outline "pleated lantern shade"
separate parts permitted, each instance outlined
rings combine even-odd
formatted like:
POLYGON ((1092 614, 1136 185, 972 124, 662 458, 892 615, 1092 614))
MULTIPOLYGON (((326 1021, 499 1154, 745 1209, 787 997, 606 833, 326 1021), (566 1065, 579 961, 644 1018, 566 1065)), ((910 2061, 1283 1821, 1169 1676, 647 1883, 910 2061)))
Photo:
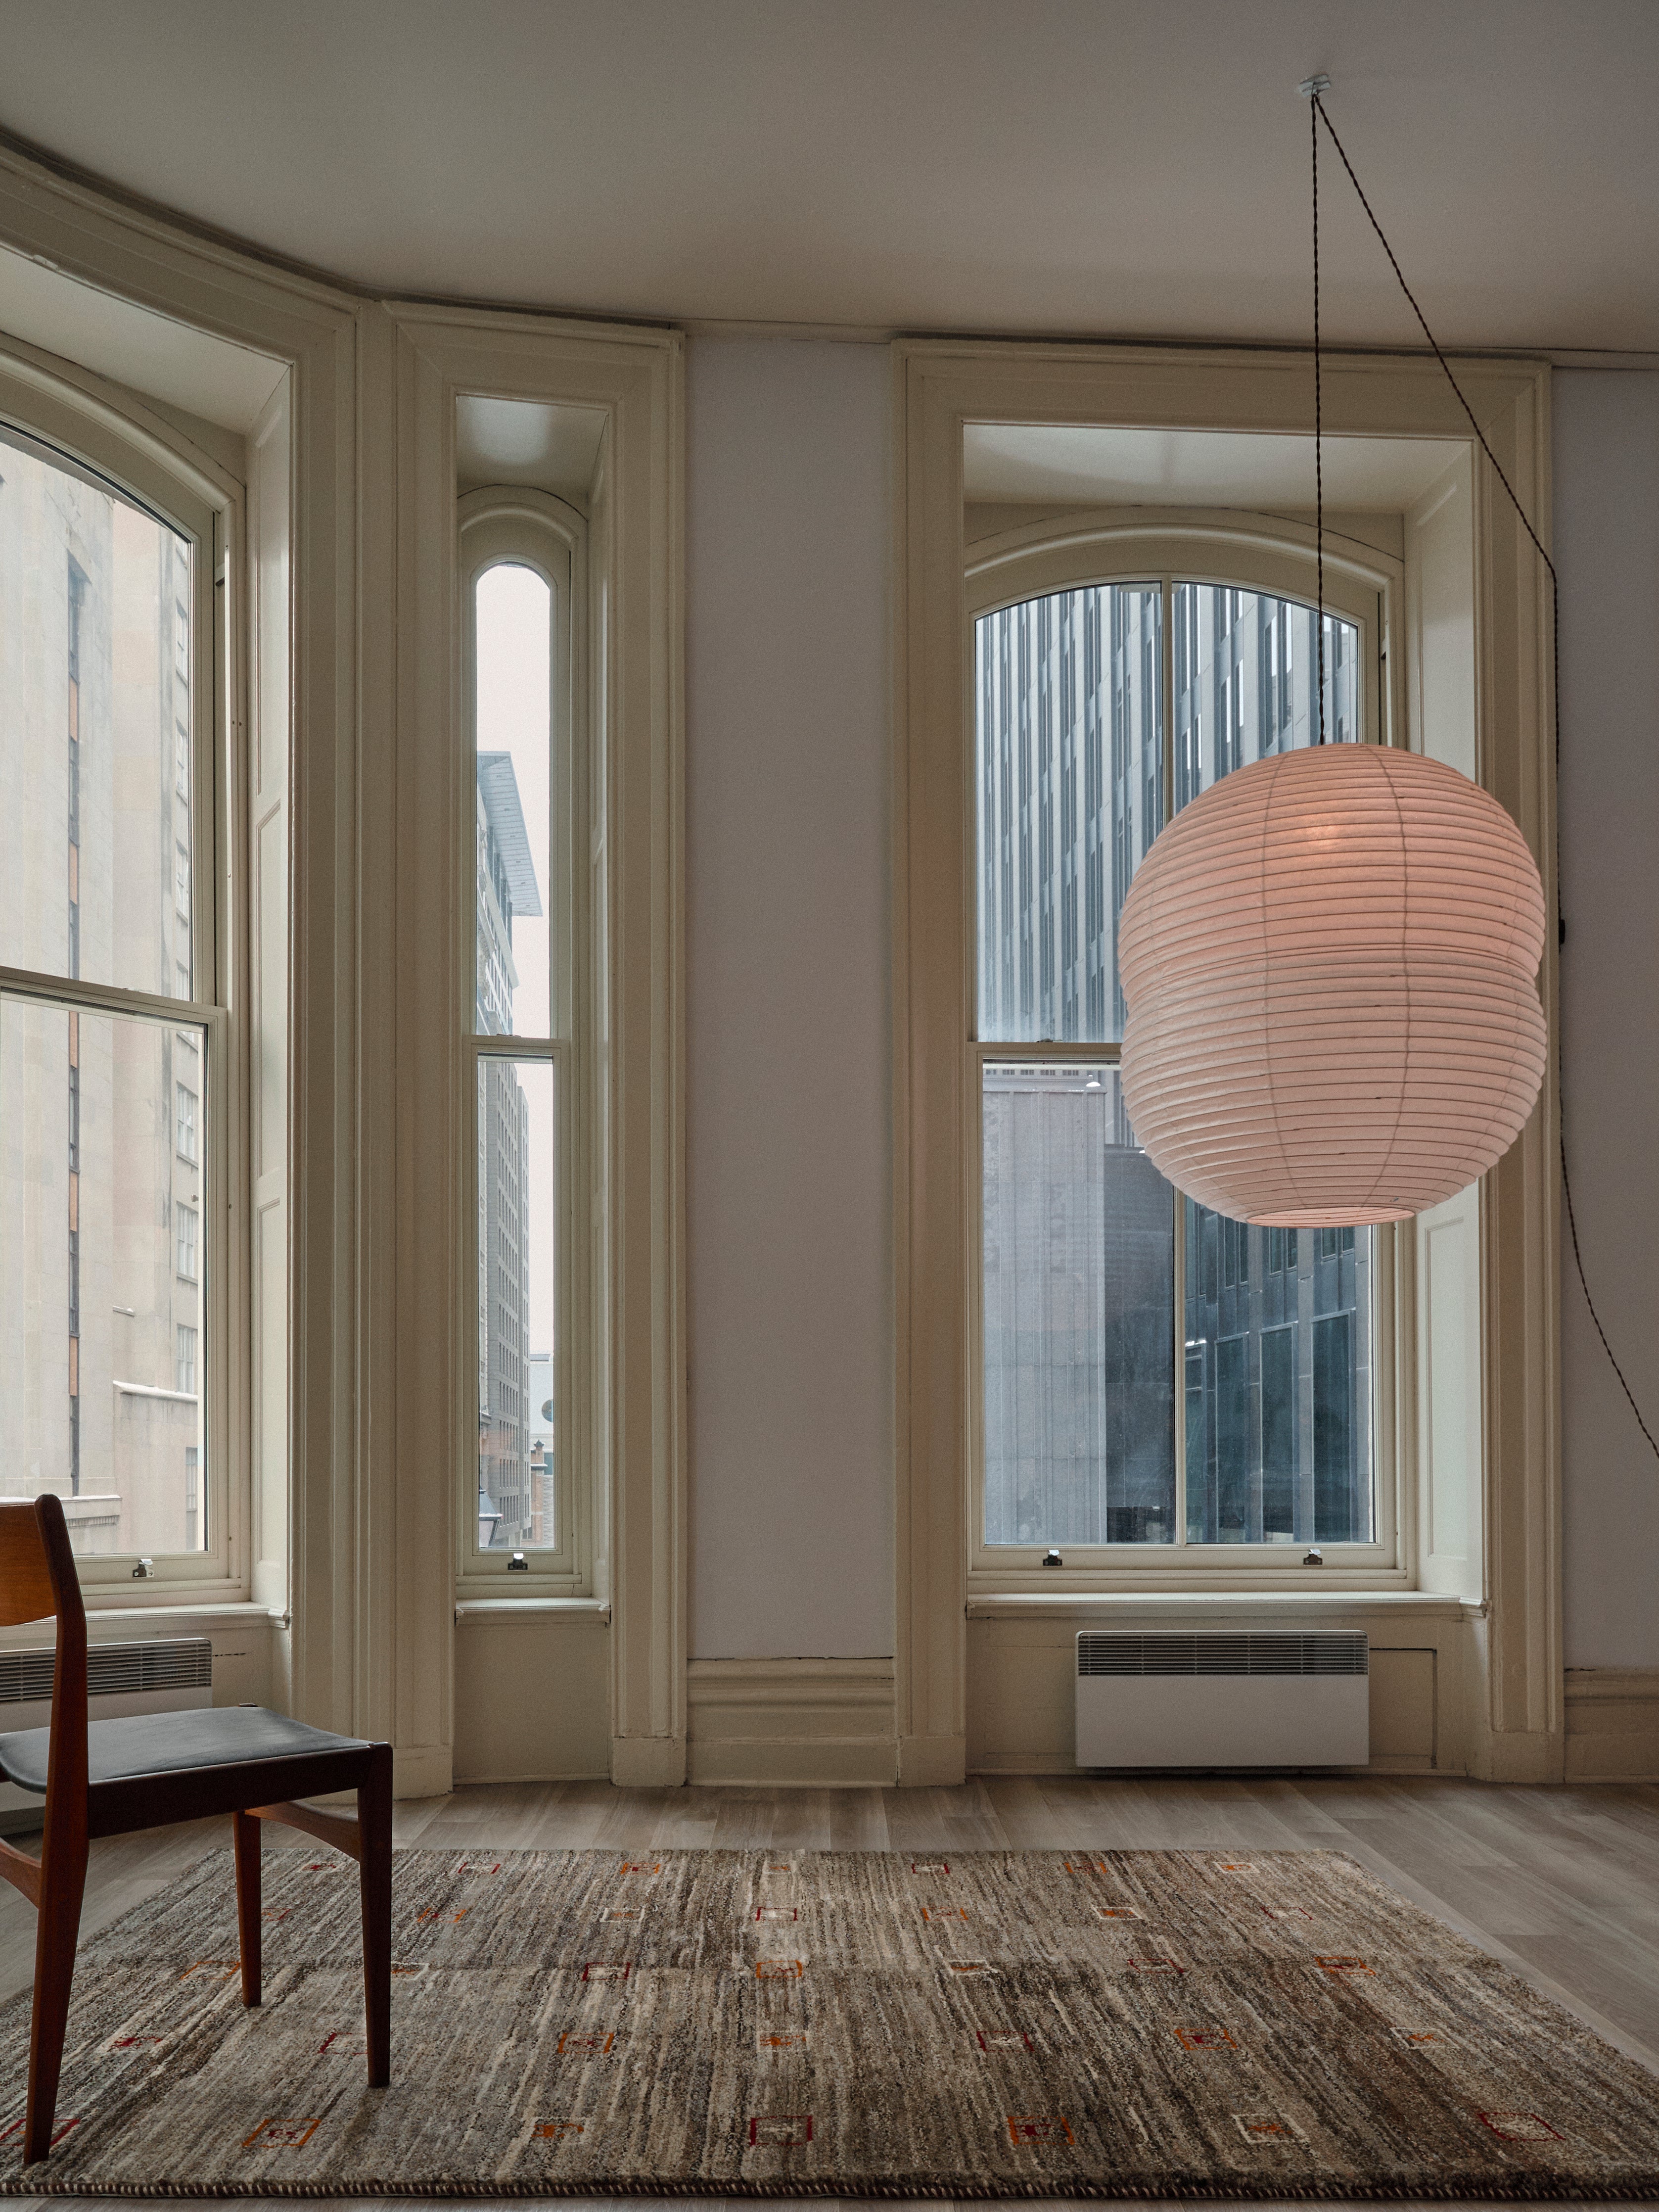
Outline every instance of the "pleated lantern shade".
POLYGON ((1347 1225, 1406 1218, 1456 1193, 1500 1158, 1527 1121, 1545 1072, 1547 1031, 1534 980, 1544 944, 1545 908, 1539 872, 1515 823, 1496 800, 1449 766, 1395 749, 1344 743, 1276 757, 1231 773, 1174 817, 1143 860, 1121 910, 1118 957, 1127 1009, 1121 1061, 1125 1102, 1137 1136, 1160 1171, 1188 1197, 1227 1217, 1275 1226, 1347 1225))

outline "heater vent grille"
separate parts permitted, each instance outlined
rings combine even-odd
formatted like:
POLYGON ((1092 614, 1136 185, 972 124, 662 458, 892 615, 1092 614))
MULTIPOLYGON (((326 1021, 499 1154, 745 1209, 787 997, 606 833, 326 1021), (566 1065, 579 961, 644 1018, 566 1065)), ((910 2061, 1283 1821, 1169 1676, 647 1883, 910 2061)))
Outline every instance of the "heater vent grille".
POLYGON ((1368 1639, 1362 1632, 1286 1633, 1247 1632, 1217 1633, 1081 1632, 1077 1638, 1078 1676, 1252 1677, 1365 1676, 1368 1673, 1368 1639))
MULTIPOLYGON (((206 1637, 88 1646, 88 1696, 137 1695, 146 1692, 194 1688, 211 1689, 213 1646, 206 1637)), ((0 1652, 0 1706, 51 1700, 56 1651, 51 1647, 0 1652)))

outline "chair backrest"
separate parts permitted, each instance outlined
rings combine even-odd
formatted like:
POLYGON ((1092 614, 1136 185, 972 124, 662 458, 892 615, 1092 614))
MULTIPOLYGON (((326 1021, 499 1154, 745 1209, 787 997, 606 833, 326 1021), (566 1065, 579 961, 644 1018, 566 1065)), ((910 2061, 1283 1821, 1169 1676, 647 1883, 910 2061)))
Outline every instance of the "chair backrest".
POLYGON ((0 1501, 0 1626, 10 1626, 56 1615, 57 1630, 46 1815, 45 1850, 51 1853, 55 1830, 66 1826, 84 1839, 87 1819, 88 1757, 87 1633, 85 1611, 62 1504, 57 1495, 47 1493, 32 1501, 0 1501))
MULTIPOLYGON (((0 1626, 16 1626, 58 1613, 61 1600, 40 1510, 46 1499, 0 1503, 0 1626)), ((58 1516, 62 1520, 61 1506, 54 1498, 58 1516)))

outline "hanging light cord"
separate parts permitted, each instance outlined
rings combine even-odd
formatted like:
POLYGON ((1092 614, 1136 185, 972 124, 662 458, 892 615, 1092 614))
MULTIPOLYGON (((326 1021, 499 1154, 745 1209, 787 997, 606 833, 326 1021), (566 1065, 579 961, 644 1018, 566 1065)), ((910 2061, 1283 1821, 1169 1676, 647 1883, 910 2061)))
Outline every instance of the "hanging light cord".
POLYGON ((1321 339, 1320 286, 1318 120, 1322 112, 1316 88, 1310 96, 1312 170, 1313 326, 1315 394, 1317 604, 1316 634, 1318 712, 1318 744, 1326 743, 1325 621, 1323 589, 1324 565, 1322 479, 1322 358, 1321 339))
MULTIPOLYGON (((1432 334, 1322 104, 1318 83, 1310 82, 1309 92, 1313 141, 1315 288, 1316 458, 1318 504, 1320 621, 1321 743, 1323 739, 1322 472, 1321 469, 1320 346, 1318 303, 1318 126, 1322 120, 1429 346, 1470 423, 1475 437, 1549 576, 1552 593, 1554 757, 1559 787, 1560 759, 1559 582, 1555 566, 1492 448, 1443 352, 1432 334)), ((1649 1448, 1659 1457, 1659 1443, 1644 1417, 1610 1343, 1589 1290, 1580 1244, 1568 1170, 1564 1111, 1558 1108, 1559 1145, 1564 1198, 1576 1271, 1601 1346, 1649 1448)), ((1561 872, 1559 811, 1558 804, 1555 825, 1558 911, 1561 872)))

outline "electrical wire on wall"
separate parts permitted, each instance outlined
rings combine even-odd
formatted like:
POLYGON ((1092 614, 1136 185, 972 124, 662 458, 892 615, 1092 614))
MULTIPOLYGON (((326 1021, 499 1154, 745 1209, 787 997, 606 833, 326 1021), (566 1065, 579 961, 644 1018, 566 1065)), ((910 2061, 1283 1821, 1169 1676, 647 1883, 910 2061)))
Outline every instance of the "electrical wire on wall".
MULTIPOLYGON (((1559 648, 1559 581, 1555 566, 1490 445, 1439 343, 1435 338, 1324 107, 1322 94, 1330 88, 1330 78, 1319 74, 1304 81, 1297 88, 1310 104, 1313 212, 1316 519, 1318 548, 1320 743, 1324 743, 1322 429, 1322 355, 1319 304, 1318 161, 1320 125, 1323 125, 1427 343, 1469 422, 1474 436, 1549 576, 1552 599, 1552 672, 1554 724, 1554 757, 1558 784, 1561 754, 1559 648)), ((1563 1194, 1577 1274, 1602 1349, 1650 1450, 1659 1458, 1659 1446, 1612 1347, 1589 1289, 1582 1252, 1569 1176, 1564 1109, 1558 1102, 1558 1133, 1563 1194)), ((1561 875, 1559 811, 1557 807, 1555 831, 1556 890, 1559 913, 1561 875)), ((1560 942, 1565 942, 1565 923, 1559 923, 1560 942)))

